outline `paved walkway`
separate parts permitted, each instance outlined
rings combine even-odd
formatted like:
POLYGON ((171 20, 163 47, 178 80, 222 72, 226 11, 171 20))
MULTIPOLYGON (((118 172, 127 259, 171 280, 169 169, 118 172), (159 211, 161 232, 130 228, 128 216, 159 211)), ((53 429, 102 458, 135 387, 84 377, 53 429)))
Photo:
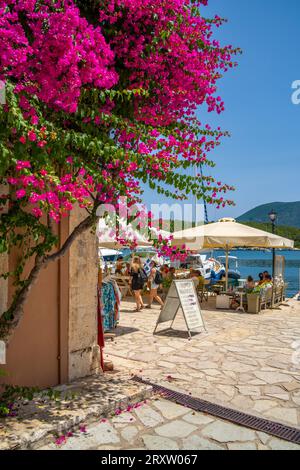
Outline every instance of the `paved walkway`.
POLYGON ((69 437, 61 437, 55 442, 38 450, 171 450, 294 450, 299 450, 299 446, 294 445, 262 433, 233 425, 200 413, 193 412, 186 408, 161 399, 149 401, 134 409, 80 430, 69 437))
POLYGON ((210 310, 208 305, 203 313, 208 332, 196 336, 188 342, 183 320, 179 317, 174 326, 175 331, 152 337, 159 310, 157 306, 151 311, 145 310, 141 313, 133 313, 134 306, 132 302, 123 302, 120 325, 116 331, 117 337, 114 343, 108 343, 105 350, 108 358, 113 360, 116 369, 123 373, 126 369, 129 375, 136 374, 157 382, 170 388, 190 393, 197 397, 300 428, 300 302, 291 301, 279 310, 268 311, 258 315, 252 315, 210 310))
MULTIPOLYGON (((182 318, 177 318, 174 331, 153 337, 153 332, 159 311, 159 307, 134 314, 134 305, 131 301, 122 303, 121 323, 116 332, 117 336, 114 342, 108 343, 105 350, 107 358, 113 360, 115 367, 112 377, 128 379, 135 374, 174 389, 220 404, 300 428, 300 302, 291 301, 279 310, 268 311, 259 316, 213 311, 207 305, 203 315, 209 332, 194 336, 190 342, 185 331, 185 326, 182 318)), ((295 449, 300 450, 300 446, 294 445, 266 434, 235 425, 202 413, 195 412, 157 396, 122 413, 118 410, 108 418, 82 428, 68 436, 62 436, 41 449, 71 449, 125 450, 136 449, 163 450, 268 450, 295 449)))
POLYGON ((175 330, 152 336, 159 312, 159 307, 134 314, 134 304, 130 301, 122 304, 121 320, 115 341, 106 345, 106 356, 114 362, 115 372, 84 380, 61 388, 63 392, 69 394, 75 392, 75 398, 63 400, 55 406, 42 399, 20 407, 17 417, 0 420, 0 449, 16 448, 67 449, 150 449, 154 450, 243 449, 300 449, 300 447, 259 432, 235 425, 172 403, 159 396, 150 398, 149 390, 129 380, 135 374, 165 386, 209 401, 300 428, 300 302, 291 301, 279 310, 268 311, 259 316, 211 310, 210 305, 205 305, 203 314, 207 327, 207 333, 198 334, 189 342, 183 319, 178 317, 174 326, 175 330), (136 409, 132 405, 137 401, 141 402, 136 409))
POLYGON ((124 409, 133 404, 143 401, 152 395, 152 388, 136 384, 132 381, 122 380, 121 376, 105 374, 76 381, 70 384, 55 388, 60 392, 60 400, 56 402, 39 395, 31 402, 21 400, 15 408, 16 416, 0 418, 0 450, 24 449, 34 449, 41 446, 45 443, 51 443, 55 441, 55 436, 65 435, 74 429, 78 429, 112 414, 118 408, 124 409))

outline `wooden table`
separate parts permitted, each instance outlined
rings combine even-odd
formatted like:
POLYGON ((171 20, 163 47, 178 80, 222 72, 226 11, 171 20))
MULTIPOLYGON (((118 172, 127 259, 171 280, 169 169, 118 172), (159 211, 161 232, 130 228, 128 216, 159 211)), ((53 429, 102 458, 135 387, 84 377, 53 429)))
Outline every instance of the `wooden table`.
POLYGON ((110 277, 116 281, 121 292, 123 298, 127 297, 129 295, 133 295, 131 288, 131 277, 129 276, 118 275, 114 275, 110 277))

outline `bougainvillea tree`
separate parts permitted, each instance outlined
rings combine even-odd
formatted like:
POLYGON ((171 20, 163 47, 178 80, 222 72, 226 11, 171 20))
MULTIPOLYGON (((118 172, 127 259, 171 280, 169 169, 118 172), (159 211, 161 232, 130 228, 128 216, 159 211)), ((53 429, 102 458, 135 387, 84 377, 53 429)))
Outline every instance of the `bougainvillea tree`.
POLYGON ((219 144, 224 133, 201 124, 196 117, 198 106, 204 106, 210 111, 222 112, 224 105, 217 92, 217 82, 224 72, 235 65, 233 58, 237 51, 230 46, 222 46, 214 38, 213 31, 223 23, 221 18, 205 19, 205 0, 0 0, 0 80, 5 83, 7 104, 0 106, 0 183, 3 190, 0 199, 1 220, 0 229, 0 252, 8 252, 14 247, 21 247, 23 256, 14 273, 1 273, 5 276, 14 275, 17 292, 10 308, 2 316, 0 322, 7 339, 22 318, 24 304, 31 287, 44 267, 63 256, 77 237, 96 224, 98 208, 104 204, 117 204, 120 196, 127 196, 130 205, 139 204, 142 192, 141 184, 147 184, 159 193, 182 200, 190 193, 218 206, 232 203, 224 194, 232 188, 207 176, 188 176, 186 170, 192 166, 215 165, 208 157, 209 151, 219 144), (55 226, 78 205, 86 215, 58 250, 55 226), (30 257, 33 261, 33 266, 27 277, 23 274, 25 264, 30 257))

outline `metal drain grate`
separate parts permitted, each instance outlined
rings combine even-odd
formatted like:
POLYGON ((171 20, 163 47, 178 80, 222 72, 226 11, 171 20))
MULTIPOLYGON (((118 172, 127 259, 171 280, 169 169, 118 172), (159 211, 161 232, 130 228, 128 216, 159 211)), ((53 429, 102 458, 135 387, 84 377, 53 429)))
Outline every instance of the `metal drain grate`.
POLYGON ((300 445, 300 429, 295 428, 244 413, 199 399, 179 392, 174 391, 136 376, 131 379, 136 382, 145 384, 153 387, 154 392, 158 393, 162 393, 165 398, 180 405, 185 406, 196 411, 206 413, 212 416, 226 420, 239 425, 269 434, 290 442, 300 445))

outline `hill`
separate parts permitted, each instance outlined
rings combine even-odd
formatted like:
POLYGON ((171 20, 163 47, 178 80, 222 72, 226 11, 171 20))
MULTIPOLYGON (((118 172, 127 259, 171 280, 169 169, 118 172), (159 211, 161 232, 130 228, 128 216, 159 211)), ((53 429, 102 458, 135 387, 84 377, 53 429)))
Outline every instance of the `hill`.
MULTIPOLYGON (((285 238, 287 238, 295 241, 295 248, 300 249, 300 228, 296 227, 281 225, 276 225, 276 234, 285 238)), ((252 227, 265 231, 272 233, 272 227, 271 223, 265 222, 242 221, 238 219, 239 222, 252 227)), ((163 230, 174 232, 174 223, 163 220, 161 225, 163 230)), ((176 220, 175 222, 177 230, 182 230, 181 222, 176 220)), ((193 222, 185 222, 184 227, 185 229, 189 228, 193 226, 193 222)), ((158 227, 160 222, 156 221, 158 227)))
MULTIPOLYGON (((300 248, 300 228, 294 227, 284 226, 278 225, 280 226, 276 226, 276 234, 278 235, 295 241, 295 248, 300 248)), ((262 230, 272 233, 272 227, 271 223, 249 222, 242 222, 243 224, 262 230)))
POLYGON ((247 212, 241 216, 236 220, 239 222, 253 222, 268 223, 269 221, 268 215, 273 209, 277 212, 278 216, 277 225, 282 226, 295 227, 300 228, 300 201, 296 202, 276 202, 262 205, 255 208, 247 212))

